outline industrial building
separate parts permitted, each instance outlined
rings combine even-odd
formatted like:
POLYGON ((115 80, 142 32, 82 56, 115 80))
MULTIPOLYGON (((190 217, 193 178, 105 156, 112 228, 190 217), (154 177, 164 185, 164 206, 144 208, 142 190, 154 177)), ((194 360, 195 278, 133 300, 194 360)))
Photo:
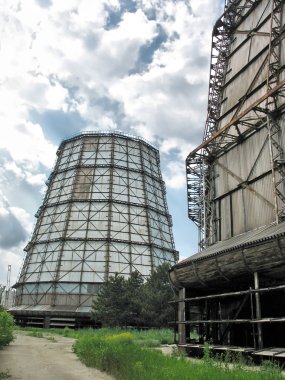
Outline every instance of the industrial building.
POLYGON ((165 262, 176 264, 179 253, 175 250, 172 232, 172 220, 167 206, 165 185, 160 170, 159 152, 155 147, 141 138, 117 132, 101 132, 86 132, 63 141, 57 150, 57 161, 47 183, 48 187, 43 202, 36 215, 37 221, 30 241, 25 249, 26 257, 18 281, 14 286, 17 290, 15 306, 9 310, 19 324, 49 327, 69 326, 74 327, 90 324, 91 306, 102 284, 111 276, 118 274, 128 277, 132 272, 137 271, 147 278, 154 268, 165 262))
MULTIPOLYGON (((284 347, 285 334, 285 151, 285 5, 283 0, 227 0, 223 15, 218 19, 213 28, 207 117, 202 143, 188 155, 186 162, 189 217, 199 229, 199 244, 198 253, 174 265, 170 272, 170 279, 179 292, 177 324, 179 332, 179 344, 186 347, 191 351, 207 342, 216 347, 238 346, 261 352, 264 347, 284 347), (193 339, 193 331, 199 335, 198 339, 193 339)), ((284 355, 284 350, 273 352, 276 357, 284 355)))

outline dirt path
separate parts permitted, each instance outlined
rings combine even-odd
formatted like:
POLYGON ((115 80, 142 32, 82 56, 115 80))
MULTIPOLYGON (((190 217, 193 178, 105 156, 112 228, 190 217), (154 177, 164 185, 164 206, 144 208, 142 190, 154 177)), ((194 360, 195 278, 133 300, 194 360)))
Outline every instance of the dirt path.
POLYGON ((74 339, 67 338, 59 336, 50 339, 33 337, 18 333, 15 341, 0 351, 0 373, 8 369, 11 376, 10 380, 86 380, 90 379, 97 380, 114 380, 110 376, 95 369, 89 368, 82 364, 72 351, 72 346, 74 339))

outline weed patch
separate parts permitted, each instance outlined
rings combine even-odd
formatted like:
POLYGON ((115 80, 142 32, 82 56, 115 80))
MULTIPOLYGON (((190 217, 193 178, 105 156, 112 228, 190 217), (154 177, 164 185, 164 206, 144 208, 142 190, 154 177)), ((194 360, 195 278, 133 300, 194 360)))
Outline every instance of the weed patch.
POLYGON ((40 331, 30 331, 32 332, 28 332, 26 335, 28 336, 40 338, 44 338, 44 336, 42 332, 40 331))
POLYGON ((266 365, 259 371, 246 370, 241 362, 234 363, 232 359, 225 362, 214 360, 206 349, 205 359, 198 363, 187 360, 183 355, 165 356, 160 352, 144 348, 138 345, 134 336, 127 339, 126 340, 124 334, 107 335, 85 334, 74 344, 74 350, 80 360, 88 366, 95 367, 112 375, 119 380, 155 380, 159 379, 164 380, 256 380, 264 379, 269 380, 281 380, 282 376, 279 368, 273 365, 266 365))
POLYGON ((50 341, 55 343, 58 341, 53 337, 55 336, 46 336, 45 338, 50 341))

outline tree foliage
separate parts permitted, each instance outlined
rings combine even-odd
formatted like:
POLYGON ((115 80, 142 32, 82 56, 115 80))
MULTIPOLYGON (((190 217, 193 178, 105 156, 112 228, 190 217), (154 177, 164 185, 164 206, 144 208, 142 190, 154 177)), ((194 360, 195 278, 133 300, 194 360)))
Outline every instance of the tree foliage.
POLYGON ((144 295, 142 305, 142 317, 146 325, 156 327, 167 327, 169 322, 174 320, 174 308, 168 302, 173 299, 174 296, 173 291, 169 283, 168 274, 169 265, 163 264, 156 269, 148 279, 144 285, 143 290, 144 295))
POLYGON ((138 326, 161 327, 166 327, 169 321, 173 319, 173 307, 167 303, 173 298, 173 292, 168 280, 168 273, 169 265, 164 264, 157 268, 145 282, 143 276, 137 272, 133 272, 127 280, 121 275, 110 277, 109 281, 103 285, 92 307, 92 313, 94 321, 101 322, 103 325, 112 327, 117 326, 138 326))
POLYGON ((0 349, 4 346, 9 344, 10 342, 14 340, 13 330, 14 328, 14 321, 12 316, 0 305, 0 349))

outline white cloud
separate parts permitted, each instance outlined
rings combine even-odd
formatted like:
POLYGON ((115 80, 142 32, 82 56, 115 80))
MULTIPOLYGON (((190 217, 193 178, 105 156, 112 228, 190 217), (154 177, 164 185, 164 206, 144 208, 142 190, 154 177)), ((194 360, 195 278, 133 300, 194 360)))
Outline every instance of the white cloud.
POLYGON ((24 178, 23 172, 21 168, 17 166, 15 162, 11 162, 11 161, 4 164, 4 169, 8 171, 10 171, 15 174, 16 177, 20 178, 24 178))
MULTIPOLYGON (((55 157, 56 147, 45 139, 42 129, 39 125, 24 120, 21 124, 17 124, 21 121, 12 118, 6 122, 6 128, 0 129, 0 148, 6 149, 10 154, 13 160, 17 162, 26 161, 30 162, 30 169, 32 166, 35 170, 39 164, 41 164, 49 168, 51 168, 54 162, 55 157)), ((0 117, 0 123, 5 126, 4 119, 0 117)), ((25 166, 29 164, 26 162, 25 166)))
MULTIPOLYGON (((82 129, 119 129, 144 137, 160 148, 164 179, 171 189, 185 189, 185 171, 184 162, 187 154, 201 139, 206 110, 211 34, 212 24, 221 12, 221 1, 201 0, 136 0, 137 9, 130 12, 125 8, 127 3, 116 0, 82 0, 54 1, 47 7, 42 7, 40 1, 28 0, 11 0, 7 2, 0 0, 1 10, 0 20, 2 27, 0 57, 1 61, 0 82, 0 148, 6 155, 2 157, 1 178, 2 191, 7 203, 0 204, 0 215, 11 212, 26 230, 30 229, 33 215, 34 202, 38 202, 47 173, 53 166, 58 141, 48 141, 46 132, 52 127, 55 135, 61 136, 68 131, 68 125, 59 126, 57 131, 54 125, 44 125, 46 111, 77 114, 84 121, 82 129), (110 25, 110 10, 117 16, 116 25, 110 25), (30 115, 34 113, 43 117, 37 123, 30 115)), ((11 251, 3 250, 0 255, 0 269, 9 264, 9 258, 21 258, 20 247, 13 247, 11 251)))
POLYGON ((201 133, 205 119, 208 79, 209 51, 211 35, 211 23, 209 23, 209 13, 213 19, 217 6, 208 1, 207 13, 199 12, 203 9, 197 3, 193 4, 196 13, 193 15, 185 2, 175 2, 169 1, 164 3, 158 2, 158 12, 159 22, 170 37, 154 54, 153 60, 145 72, 125 77, 115 82, 110 88, 111 95, 123 103, 125 112, 133 121, 138 123, 140 132, 142 121, 144 126, 144 136, 162 136, 166 140, 176 137, 180 137, 185 140, 191 141, 191 135, 197 142, 201 137, 201 133))
POLYGON ((29 184, 43 187, 45 184, 46 179, 47 179, 45 174, 39 173, 34 175, 30 173, 27 173, 27 175, 26 179, 29 184))
POLYGON ((27 233, 28 236, 29 234, 30 236, 33 225, 33 219, 29 213, 25 210, 23 208, 15 207, 11 207, 9 208, 11 212, 14 216, 15 216, 27 233))
POLYGON ((166 184, 167 187, 175 189, 186 189, 186 178, 185 167, 183 163, 177 162, 172 162, 168 163, 167 168, 168 169, 166 174, 164 177, 166 184))
POLYGON ((11 277, 10 281, 12 286, 16 281, 19 273, 19 271, 23 262, 24 255, 21 247, 11 249, 7 250, 3 249, 0 249, 0 284, 5 285, 6 286, 8 265, 11 265, 11 277))

